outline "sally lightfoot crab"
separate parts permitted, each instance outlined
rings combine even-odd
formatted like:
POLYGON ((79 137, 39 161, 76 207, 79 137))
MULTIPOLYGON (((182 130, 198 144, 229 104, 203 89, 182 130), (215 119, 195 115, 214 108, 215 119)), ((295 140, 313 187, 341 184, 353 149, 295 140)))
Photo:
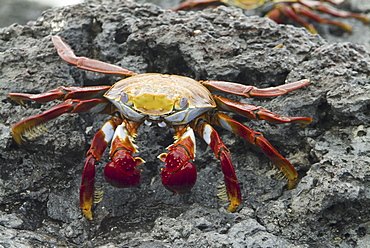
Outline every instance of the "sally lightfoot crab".
POLYGON ((172 127, 175 131, 175 142, 167 148, 170 152, 161 154, 157 157, 165 163, 161 173, 162 183, 169 190, 175 193, 188 193, 195 183, 198 174, 193 163, 196 150, 194 131, 198 133, 210 147, 220 162, 224 178, 227 197, 230 203, 228 211, 236 211, 242 200, 240 188, 228 150, 212 125, 217 125, 238 135, 260 148, 276 165, 288 180, 288 189, 294 188, 297 178, 297 172, 288 160, 278 153, 263 135, 227 116, 224 112, 232 112, 242 116, 258 120, 264 120, 279 124, 288 122, 306 125, 313 120, 308 117, 286 117, 271 112, 262 107, 238 102, 210 93, 217 91, 247 97, 269 97, 278 96, 310 84, 307 79, 278 86, 262 89, 241 84, 221 81, 196 81, 188 77, 155 73, 138 74, 127 69, 85 57, 77 57, 65 41, 60 36, 53 36, 52 40, 60 57, 65 61, 82 69, 103 73, 118 75, 125 78, 110 86, 74 87, 60 87, 42 94, 10 93, 8 97, 20 103, 26 100, 41 102, 59 100, 63 102, 37 115, 30 116, 12 126, 13 139, 20 145, 24 142, 26 134, 38 126, 65 113, 91 112, 111 115, 111 117, 94 136, 84 164, 80 189, 80 207, 87 218, 92 220, 92 208, 94 201, 94 187, 95 167, 110 143, 109 163, 105 166, 104 173, 106 180, 115 187, 129 187, 139 183, 141 170, 137 167, 145 161, 141 158, 132 156, 139 151, 134 142, 139 127, 142 123, 164 127, 172 127))
POLYGON ((349 17, 358 19, 366 23, 370 22, 367 16, 361 14, 343 11, 332 6, 342 4, 345 0, 185 0, 179 5, 172 10, 180 10, 196 8, 200 8, 211 5, 225 4, 230 6, 234 6, 245 9, 254 9, 260 7, 267 7, 264 9, 269 9, 265 15, 266 16, 278 23, 286 23, 287 19, 299 24, 304 27, 312 33, 316 34, 317 32, 316 28, 308 21, 311 20, 323 23, 331 24, 337 26, 350 33, 352 32, 352 27, 342 22, 341 22, 325 18, 320 16, 316 13, 317 11, 329 14, 333 16, 347 18, 349 17))

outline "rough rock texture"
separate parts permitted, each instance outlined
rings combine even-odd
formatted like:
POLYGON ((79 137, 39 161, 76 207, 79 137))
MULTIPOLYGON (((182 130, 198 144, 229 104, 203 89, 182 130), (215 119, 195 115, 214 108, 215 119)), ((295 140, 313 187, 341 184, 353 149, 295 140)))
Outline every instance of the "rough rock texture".
POLYGON ((0 30, 0 245, 7 247, 275 247, 365 247, 370 241, 370 117, 370 57, 363 47, 349 43, 330 44, 300 28, 278 25, 267 19, 245 16, 239 9, 223 7, 196 12, 171 12, 150 4, 141 5, 130 1, 113 3, 103 1, 90 2, 72 7, 56 8, 48 11, 36 22, 27 26, 14 25, 0 30), (29 102, 25 108, 6 98, 9 92, 40 93, 62 85, 71 86, 113 84, 117 78, 78 69, 62 61, 57 55, 51 41, 53 33, 64 37, 78 55, 91 57, 120 65, 137 72, 156 72, 183 75, 199 79, 218 79, 266 87, 310 77, 312 83, 303 89, 272 99, 247 99, 243 101, 261 105, 272 111, 289 116, 311 116, 315 121, 304 129, 294 124, 278 125, 238 118, 246 124, 264 134, 276 148, 294 164, 300 174, 300 182, 294 190, 285 191, 285 183, 262 152, 245 141, 225 131, 219 131, 230 150, 242 188, 244 203, 238 213, 228 213, 217 196, 217 186, 222 183, 222 175, 218 162, 202 140, 198 139, 197 163, 199 180, 189 195, 173 195, 162 187, 158 173, 162 164, 156 157, 172 142, 172 132, 166 129, 142 127, 137 140, 141 155, 145 160, 140 186, 127 189, 115 189, 105 182, 102 173, 107 157, 98 165, 97 186, 103 187, 104 199, 94 207, 95 220, 89 221, 80 215, 78 193, 84 155, 94 134, 109 116, 88 114, 64 115, 46 124, 48 131, 27 142, 27 146, 19 147, 12 141, 10 128, 13 123, 53 106, 54 102, 43 104, 29 102), (274 49, 280 43, 284 47, 274 49))
POLYGON ((25 24, 31 20, 36 20, 41 14, 45 10, 51 7, 50 5, 41 4, 34 1, 22 0, 0 0, 0 27, 8 26, 14 23, 25 24))

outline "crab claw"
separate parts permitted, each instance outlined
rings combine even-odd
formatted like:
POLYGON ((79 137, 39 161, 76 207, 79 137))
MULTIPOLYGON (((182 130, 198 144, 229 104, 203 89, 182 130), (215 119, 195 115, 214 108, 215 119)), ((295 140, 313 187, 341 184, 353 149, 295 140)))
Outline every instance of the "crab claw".
POLYGON ((140 174, 141 170, 135 168, 137 166, 143 163, 142 159, 138 157, 132 157, 129 151, 122 149, 116 152, 112 159, 112 162, 109 162, 105 167, 104 171, 105 179, 113 186, 120 188, 133 186, 139 183, 140 179, 140 174))
POLYGON ((196 182, 197 174, 196 168, 190 161, 194 159, 195 145, 195 139, 193 129, 188 127, 183 129, 179 129, 175 137, 179 137, 177 141, 172 145, 167 148, 171 151, 168 153, 163 153, 158 156, 158 158, 165 162, 165 167, 166 168, 162 169, 161 176, 163 185, 170 191, 179 194, 185 193, 189 192, 196 182))
POLYGON ((162 169, 161 176, 162 180, 162 184, 170 191, 179 194, 185 193, 189 192, 196 182, 197 174, 195 166, 191 162, 187 161, 190 159, 188 154, 186 150, 182 147, 175 147, 171 152, 167 154, 163 153, 159 157, 162 161, 166 163, 166 168, 162 169))
POLYGON ((140 172, 143 171, 135 167, 139 165, 146 161, 139 157, 133 157, 131 154, 137 152, 136 147, 133 143, 133 138, 128 131, 125 123, 123 123, 116 128, 112 143, 110 154, 112 161, 107 164, 104 170, 104 174, 107 181, 112 185, 116 187, 127 187, 135 185, 140 181, 140 172))

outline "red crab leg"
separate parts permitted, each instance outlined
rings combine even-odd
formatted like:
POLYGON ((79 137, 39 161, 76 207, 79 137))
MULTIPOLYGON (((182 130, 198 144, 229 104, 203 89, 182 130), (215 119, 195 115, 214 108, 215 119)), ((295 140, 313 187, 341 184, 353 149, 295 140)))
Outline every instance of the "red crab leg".
MULTIPOLYGON (((219 0, 222 2, 230 6, 234 6, 245 9, 255 9, 262 6, 266 4, 266 2, 269 2, 269 0, 219 0)), ((273 2, 278 2, 283 1, 288 2, 295 1, 297 0, 273 0, 273 2)))
MULTIPOLYGON (((369 22, 369 18, 366 16, 361 14, 353 13, 341 10, 324 3, 320 1, 304 0, 298 0, 301 4, 313 9, 339 17, 348 18, 354 18, 362 20, 365 24, 369 22)), ((334 2, 332 1, 328 1, 330 2, 337 5, 343 2, 343 1, 334 2)))
POLYGON ((197 7, 208 6, 214 4, 221 4, 221 1, 219 0, 187 0, 180 3, 177 7, 171 8, 171 9, 175 11, 180 10, 192 9, 197 7))
MULTIPOLYGON (((206 7, 212 5, 216 5, 225 4, 230 6, 234 6, 245 9, 254 9, 264 5, 266 1, 267 0, 185 0, 187 1, 183 1, 179 6, 171 9, 176 11, 181 10, 206 7)), ((278 1, 286 1, 284 2, 299 1, 297 0, 275 0, 278 1)))
POLYGON ((165 162, 165 168, 161 171, 162 184, 170 191, 178 194, 185 193, 189 192, 196 182, 197 174, 195 166, 190 162, 194 159, 195 155, 195 140, 194 133, 192 128, 188 126, 174 126, 175 130, 176 130, 175 139, 177 139, 174 144, 170 145, 167 149, 171 151, 168 153, 163 153, 158 156, 158 158, 165 162))
POLYGON ((9 93, 8 97, 17 102, 22 104, 24 100, 30 100, 38 102, 48 102, 54 100, 61 100, 63 101, 69 99, 82 99, 80 100, 86 99, 103 98, 104 93, 112 86, 101 86, 79 87, 66 87, 62 86, 44 93, 37 94, 17 93, 9 93))
POLYGON ((39 125, 57 117, 64 113, 73 113, 88 112, 105 113, 110 114, 112 110, 111 109, 111 104, 107 100, 103 99, 79 100, 73 99, 69 99, 45 111, 40 114, 31 116, 17 123, 12 126, 12 132, 14 140, 21 146, 23 140, 22 135, 27 132, 32 132, 32 128, 33 128, 39 125))
MULTIPOLYGON (((292 4, 292 6, 291 6, 296 13, 307 17, 317 22, 329 24, 338 26, 339 27, 349 33, 353 32, 351 26, 348 25, 342 22, 330 20, 319 16, 312 11, 308 8, 302 5, 297 3, 298 4, 292 4)), ((313 32, 307 27, 302 23, 302 25, 312 32, 310 33, 316 33, 314 32, 313 32)))
POLYGON ((299 81, 293 82, 278 86, 261 89, 254 86, 250 86, 236 83, 221 81, 201 81, 202 84, 212 91, 218 90, 229 93, 243 96, 248 97, 268 97, 279 96, 295 90, 303 87, 309 84, 310 81, 308 79, 304 79, 299 81))
POLYGON ((295 186, 298 173, 288 160, 281 155, 277 151, 260 132, 257 132, 252 129, 247 127, 226 115, 221 113, 217 113, 212 117, 212 122, 240 136, 245 139, 252 144, 260 147, 265 154, 273 161, 287 178, 288 180, 288 189, 291 189, 295 186))
POLYGON ((326 0, 326 1, 336 5, 342 4, 345 0, 326 0))
POLYGON ((242 103, 218 96, 213 96, 216 102, 219 109, 224 111, 233 112, 246 117, 258 120, 266 120, 273 123, 280 124, 289 122, 294 123, 298 123, 302 125, 300 126, 305 126, 312 122, 312 118, 308 117, 288 117, 279 115, 274 113, 267 110, 263 107, 259 106, 255 106, 250 104, 242 103))
POLYGON ((94 201, 94 185, 95 171, 95 167, 97 163, 101 158, 103 153, 108 145, 111 141, 113 137, 116 127, 121 124, 122 120, 119 118, 114 116, 105 123, 102 127, 95 135, 93 139, 89 150, 87 151, 82 176, 80 187, 80 207, 84 215, 90 220, 92 220, 92 214, 91 209, 93 205, 94 201))
POLYGON ((195 129, 198 131, 199 135, 203 138, 213 151, 216 157, 220 160, 222 171, 224 175, 224 179, 226 188, 226 191, 230 204, 227 210, 233 212, 235 212, 242 201, 241 196, 240 186, 236 177, 235 170, 230 157, 229 151, 220 138, 218 134, 211 125, 205 122, 200 122, 202 123, 197 124, 195 129))
POLYGON ((319 11, 330 14, 336 16, 346 18, 350 17, 360 19, 365 23, 369 22, 369 18, 364 15, 360 14, 352 13, 340 10, 326 4, 318 1, 304 0, 299 0, 299 3, 288 4, 282 3, 276 4, 274 9, 267 13, 265 16, 270 18, 278 23, 282 23, 281 19, 285 16, 290 19, 299 23, 311 32, 311 33, 316 34, 317 32, 314 26, 299 16, 301 15, 305 16, 311 19, 321 23, 325 23, 335 25, 350 33, 352 32, 352 28, 348 25, 342 22, 330 20, 325 18, 323 18, 314 13, 311 9, 319 11))
POLYGON ((311 33, 313 34, 317 34, 317 30, 315 28, 312 24, 305 20, 294 10, 288 4, 280 3, 281 4, 276 4, 274 9, 273 9, 266 14, 265 17, 267 17, 279 24, 283 23, 283 18, 285 17, 292 20, 297 22, 304 27, 311 33))
POLYGON ((123 77, 136 75, 138 74, 134 72, 119 66, 114 65, 96 60, 85 57, 77 57, 73 51, 70 47, 61 37, 57 36, 52 36, 52 41, 60 57, 65 61, 76 66, 79 68, 91 71, 109 74, 114 74, 120 76, 125 76, 123 77))

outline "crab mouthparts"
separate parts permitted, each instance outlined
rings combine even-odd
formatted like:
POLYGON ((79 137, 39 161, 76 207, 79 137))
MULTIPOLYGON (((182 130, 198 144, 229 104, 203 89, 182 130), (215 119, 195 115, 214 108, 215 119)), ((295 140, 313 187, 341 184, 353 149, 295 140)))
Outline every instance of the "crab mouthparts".
MULTIPOLYGON (((164 121, 159 121, 161 122, 155 121, 154 122, 160 127, 166 127, 167 125, 168 124, 164 121)), ((150 126, 153 124, 153 120, 149 119, 145 119, 144 122, 145 125, 150 126)))

